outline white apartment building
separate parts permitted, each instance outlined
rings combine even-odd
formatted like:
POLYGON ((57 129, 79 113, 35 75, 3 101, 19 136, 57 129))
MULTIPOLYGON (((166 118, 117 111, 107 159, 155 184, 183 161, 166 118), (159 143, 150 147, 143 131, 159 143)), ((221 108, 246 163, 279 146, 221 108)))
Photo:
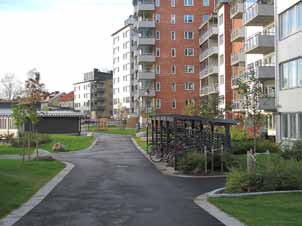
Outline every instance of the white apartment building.
POLYGON ((133 85, 133 49, 132 51, 133 33, 132 35, 133 30, 132 28, 133 24, 130 16, 130 18, 125 22, 125 26, 120 29, 112 34, 113 44, 113 113, 115 118, 117 116, 117 112, 123 108, 130 114, 134 114, 134 108, 133 85))
POLYGON ((277 94, 276 103, 278 111, 278 114, 276 118, 277 124, 277 142, 285 141, 302 140, 302 74, 302 3, 298 0, 275 0, 275 19, 277 27, 276 36, 276 80, 277 94))

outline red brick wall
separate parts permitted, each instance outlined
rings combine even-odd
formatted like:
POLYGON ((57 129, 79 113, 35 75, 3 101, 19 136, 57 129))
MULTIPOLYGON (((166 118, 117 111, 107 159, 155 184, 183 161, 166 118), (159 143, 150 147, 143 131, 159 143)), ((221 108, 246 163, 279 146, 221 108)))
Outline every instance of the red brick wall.
POLYGON ((156 13, 160 15, 160 24, 157 23, 156 30, 160 31, 161 39, 156 42, 156 47, 161 49, 161 56, 155 62, 161 66, 161 74, 156 76, 156 81, 159 81, 161 85, 161 91, 156 93, 156 98, 161 99, 161 106, 160 113, 177 113, 182 114, 185 107, 185 99, 194 99, 199 103, 199 88, 200 84, 199 77, 199 33, 198 28, 202 22, 202 16, 205 14, 209 14, 212 12, 214 5, 214 1, 210 1, 210 7, 202 7, 202 0, 194 1, 194 7, 184 7, 184 0, 176 0, 176 7, 171 7, 169 0, 164 0, 160 2, 160 7, 156 8, 156 13), (184 74, 184 64, 195 64, 195 74, 184 74), (184 23, 184 14, 190 14, 194 15, 194 23, 188 24, 184 23), (190 48, 194 47, 194 57, 184 57, 184 48, 190 48), (184 91, 184 84, 188 81, 194 82, 194 91, 184 91), (184 31, 194 31, 194 40, 184 40, 184 31), (171 65, 176 64, 177 71, 175 75, 171 75, 171 65), (171 14, 176 14, 176 24, 171 24, 170 20, 171 14), (171 41, 171 31, 176 31, 176 41, 171 41), (171 58, 171 48, 176 48, 176 58, 171 58), (177 92, 172 92, 171 86, 174 81, 177 85, 177 92), (172 110, 172 100, 177 99, 177 108, 172 110))

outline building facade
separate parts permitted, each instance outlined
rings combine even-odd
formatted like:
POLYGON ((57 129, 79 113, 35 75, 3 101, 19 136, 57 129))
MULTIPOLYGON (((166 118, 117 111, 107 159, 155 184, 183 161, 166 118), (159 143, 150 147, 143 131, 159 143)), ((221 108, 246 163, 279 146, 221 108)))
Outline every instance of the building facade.
MULTIPOLYGON (((224 111, 230 108, 232 99, 231 78, 231 68, 230 64, 231 48, 231 44, 230 40, 231 36, 229 31, 231 30, 230 5, 228 1, 215 1, 215 7, 212 13, 206 21, 199 27, 200 36, 199 40, 200 48, 200 86, 201 108, 205 107, 212 111, 216 108, 221 109, 224 111)), ((229 115, 225 116, 229 118, 229 115)))
POLYGON ((113 84, 112 79, 113 77, 112 72, 108 73, 99 71, 97 68, 92 71, 84 74, 84 81, 74 84, 74 106, 75 110, 79 111, 85 114, 93 119, 100 118, 104 118, 102 117, 108 118, 112 116, 113 106, 113 84))
POLYGON ((277 92, 276 105, 278 109, 278 115, 276 116, 277 128, 277 142, 292 141, 299 139, 302 140, 302 103, 300 99, 302 96, 302 52, 302 3, 298 0, 289 0, 285 1, 279 0, 275 0, 275 19, 277 27, 276 34, 276 87, 277 92))
POLYGON ((138 112, 147 112, 151 111, 161 113, 184 113, 186 106, 192 104, 199 105, 199 87, 200 83, 199 76, 199 53, 198 28, 202 21, 207 19, 214 6, 214 1, 204 0, 173 0, 167 1, 153 0, 134 0, 135 15, 136 43, 137 49, 135 52, 135 79, 137 83, 135 87, 138 112))
POLYGON ((113 114, 116 119, 118 114, 121 110, 126 111, 127 114, 132 115, 136 115, 134 104, 135 104, 134 97, 134 92, 133 58, 133 36, 133 18, 131 15, 125 22, 124 26, 112 34, 113 46, 113 114))

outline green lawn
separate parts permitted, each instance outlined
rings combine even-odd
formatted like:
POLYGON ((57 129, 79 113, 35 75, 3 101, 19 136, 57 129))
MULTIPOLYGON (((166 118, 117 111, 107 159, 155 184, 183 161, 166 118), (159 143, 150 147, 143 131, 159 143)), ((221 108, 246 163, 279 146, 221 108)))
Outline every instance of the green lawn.
POLYGON ((20 160, 0 160, 0 218, 4 217, 14 209, 18 208, 21 204, 25 202, 47 182, 52 178, 59 172, 64 168, 64 164, 59 162, 53 161, 26 161, 23 165, 20 160))
POLYGON ((260 196, 247 197, 233 198, 210 198, 209 201, 225 212, 235 217, 244 223, 250 226, 302 226, 302 193, 293 193, 291 194, 280 194, 260 196))
POLYGON ((54 144, 59 143, 63 144, 66 150, 69 151, 75 151, 82 150, 87 148, 93 143, 94 139, 94 137, 80 136, 65 135, 61 134, 57 134, 55 135, 49 135, 51 140, 51 142, 42 145, 41 148, 48 151, 52 151, 52 148, 54 144))
MULTIPOLYGON (((21 155, 23 152, 23 148, 10 146, 11 145, 0 145, 0 155, 21 155)), ((33 152, 34 149, 31 149, 30 152, 33 152)), ((26 150, 26 153, 28 153, 28 150, 26 150)))
POLYGON ((135 140, 139 147, 140 146, 143 150, 147 151, 147 142, 146 141, 142 141, 139 137, 134 137, 135 140))

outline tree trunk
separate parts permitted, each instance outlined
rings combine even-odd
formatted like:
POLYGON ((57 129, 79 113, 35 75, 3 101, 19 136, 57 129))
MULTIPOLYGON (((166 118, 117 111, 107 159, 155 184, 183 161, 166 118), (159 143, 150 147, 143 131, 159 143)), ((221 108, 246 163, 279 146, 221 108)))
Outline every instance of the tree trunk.
POLYGON ((256 149, 257 144, 256 129, 257 124, 256 121, 256 117, 255 113, 253 119, 254 123, 253 121, 254 125, 253 124, 254 128, 254 132, 253 130, 254 135, 253 133, 254 139, 254 148, 253 149, 255 154, 257 150, 256 149))

